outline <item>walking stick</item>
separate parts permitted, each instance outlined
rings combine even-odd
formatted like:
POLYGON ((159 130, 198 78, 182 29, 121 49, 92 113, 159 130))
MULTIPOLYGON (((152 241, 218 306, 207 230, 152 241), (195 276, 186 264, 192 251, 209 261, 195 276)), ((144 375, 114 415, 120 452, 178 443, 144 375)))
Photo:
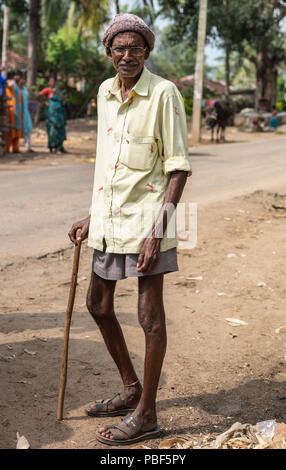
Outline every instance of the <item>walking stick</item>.
MULTIPOLYGON (((80 251, 81 247, 81 241, 78 241, 75 246, 74 253, 72 275, 67 309, 66 312, 63 347, 62 362, 62 367, 61 372, 59 394, 58 399, 57 416, 57 420, 63 420, 63 414, 64 398, 67 379, 68 352, 69 338, 70 328, 73 309, 76 290, 78 270, 79 266, 80 251)), ((81 230, 81 229, 78 229, 76 235, 76 240, 81 230)))

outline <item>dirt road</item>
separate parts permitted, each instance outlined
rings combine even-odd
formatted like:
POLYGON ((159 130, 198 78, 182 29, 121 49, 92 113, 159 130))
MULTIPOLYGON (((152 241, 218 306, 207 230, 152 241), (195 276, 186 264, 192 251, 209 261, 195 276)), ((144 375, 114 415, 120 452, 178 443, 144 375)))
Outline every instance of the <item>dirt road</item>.
MULTIPOLYGON (((30 256, 39 256, 70 246, 66 234, 72 223, 86 216, 90 207, 93 181, 96 135, 91 133, 90 140, 84 140, 88 135, 71 130, 68 150, 72 153, 67 157, 44 157, 41 151, 34 158, 23 162, 11 161, 0 167, 0 209, 4 223, 0 235, 0 266, 30 256)), ((279 190, 285 182, 286 166, 286 137, 268 135, 266 141, 229 143, 221 145, 211 145, 192 150, 190 155, 194 176, 188 180, 182 202, 196 202, 200 206, 261 189, 279 190)), ((89 125, 91 130, 95 124, 88 121, 89 125)), ((247 138, 243 133, 241 139, 247 138)))
MULTIPOLYGON (((286 190, 279 195, 267 190, 230 198, 222 197, 220 201, 211 204, 206 200, 198 207, 198 244, 192 251, 179 251, 180 272, 166 276, 164 293, 168 333, 168 348, 158 391, 158 419, 162 429, 162 438, 177 436, 195 436, 202 445, 208 439, 227 429, 236 421, 252 423, 268 419, 285 420, 286 374, 285 366, 286 340, 285 315, 286 303, 285 268, 286 264, 285 241, 286 190), (241 319, 246 324, 235 326, 225 318, 241 319)), ((14 448, 16 444, 16 432, 25 435, 33 448, 106 448, 94 439, 97 427, 115 420, 92 419, 85 416, 84 406, 93 399, 109 398, 121 390, 120 379, 102 341, 100 333, 85 308, 85 296, 90 276, 91 252, 84 245, 81 259, 78 288, 70 342, 69 372, 65 406, 65 420, 61 423, 55 422, 64 319, 72 264, 72 250, 68 248, 45 257, 23 257, 1 271, 1 306, 0 360, 1 368, 0 410, 0 448, 14 448)), ((115 307, 140 378, 143 372, 144 348, 144 336, 138 324, 136 312, 137 283, 134 278, 117 283, 115 307)), ((206 175, 207 168, 214 165, 209 155, 205 155, 203 160, 193 160, 199 175, 206 175)), ((151 447, 158 447, 159 439, 146 444, 151 447)), ((28 169, 16 171, 23 178, 28 169)), ((223 166, 219 155, 219 169, 221 174, 223 166)), ((77 167, 87 169, 88 162, 77 167)), ((219 193, 219 182, 214 197, 219 193)), ((57 171, 49 173, 56 178, 57 171)), ((209 148, 205 153, 217 151, 209 148)), ((62 192, 72 193, 63 187, 62 192)), ((39 191, 34 200, 41 196, 39 191)), ((210 178, 207 186, 211 189, 210 178)))

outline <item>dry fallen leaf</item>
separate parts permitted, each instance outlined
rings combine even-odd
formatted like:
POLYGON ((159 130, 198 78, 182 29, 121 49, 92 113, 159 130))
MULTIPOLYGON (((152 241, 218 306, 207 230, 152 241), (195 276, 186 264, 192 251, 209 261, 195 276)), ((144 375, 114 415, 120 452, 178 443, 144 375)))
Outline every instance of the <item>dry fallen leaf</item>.
POLYGON ((270 448, 273 449, 286 449, 286 426, 284 423, 280 423, 277 427, 275 434, 270 444, 270 448))
POLYGON ((194 277, 187 277, 184 279, 189 280, 203 280, 203 277, 201 276, 196 276, 194 277))
POLYGON ((38 353, 37 352, 31 351, 27 349, 23 349, 25 350, 23 351, 29 355, 34 356, 38 353))
POLYGON ((30 447, 30 445, 28 441, 25 436, 20 436, 19 432, 17 432, 17 442, 16 449, 29 449, 30 447))
POLYGON ((280 334, 278 333, 286 332, 286 326, 282 326, 280 327, 276 329, 275 328, 275 333, 280 334))
POLYGON ((231 325, 232 326, 248 325, 247 323, 242 320, 233 318, 225 318, 226 322, 227 320, 231 325))
POLYGON ((171 438, 173 439, 169 439, 162 441, 159 445, 159 449, 173 449, 171 448, 178 449, 185 449, 189 447, 189 444, 187 440, 182 438, 171 438))

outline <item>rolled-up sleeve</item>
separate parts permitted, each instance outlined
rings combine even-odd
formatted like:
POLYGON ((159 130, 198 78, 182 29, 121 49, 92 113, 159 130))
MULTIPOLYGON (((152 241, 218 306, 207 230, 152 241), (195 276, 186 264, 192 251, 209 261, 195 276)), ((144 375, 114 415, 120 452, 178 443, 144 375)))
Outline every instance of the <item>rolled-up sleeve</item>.
POLYGON ((166 175, 174 171, 186 171, 189 177, 192 173, 191 167, 188 155, 188 137, 186 117, 183 100, 181 95, 174 85, 172 92, 170 92, 163 97, 163 104, 161 112, 161 130, 162 150, 163 170, 166 175))

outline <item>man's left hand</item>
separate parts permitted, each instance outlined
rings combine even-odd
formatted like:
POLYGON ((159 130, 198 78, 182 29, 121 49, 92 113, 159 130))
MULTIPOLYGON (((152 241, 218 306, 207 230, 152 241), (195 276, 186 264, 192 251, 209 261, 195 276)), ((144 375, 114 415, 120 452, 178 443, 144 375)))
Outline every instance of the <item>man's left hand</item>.
POLYGON ((146 238, 142 246, 138 259, 137 268, 138 272, 147 273, 152 271, 159 260, 160 256, 160 249, 161 239, 151 237, 153 238, 146 238))

